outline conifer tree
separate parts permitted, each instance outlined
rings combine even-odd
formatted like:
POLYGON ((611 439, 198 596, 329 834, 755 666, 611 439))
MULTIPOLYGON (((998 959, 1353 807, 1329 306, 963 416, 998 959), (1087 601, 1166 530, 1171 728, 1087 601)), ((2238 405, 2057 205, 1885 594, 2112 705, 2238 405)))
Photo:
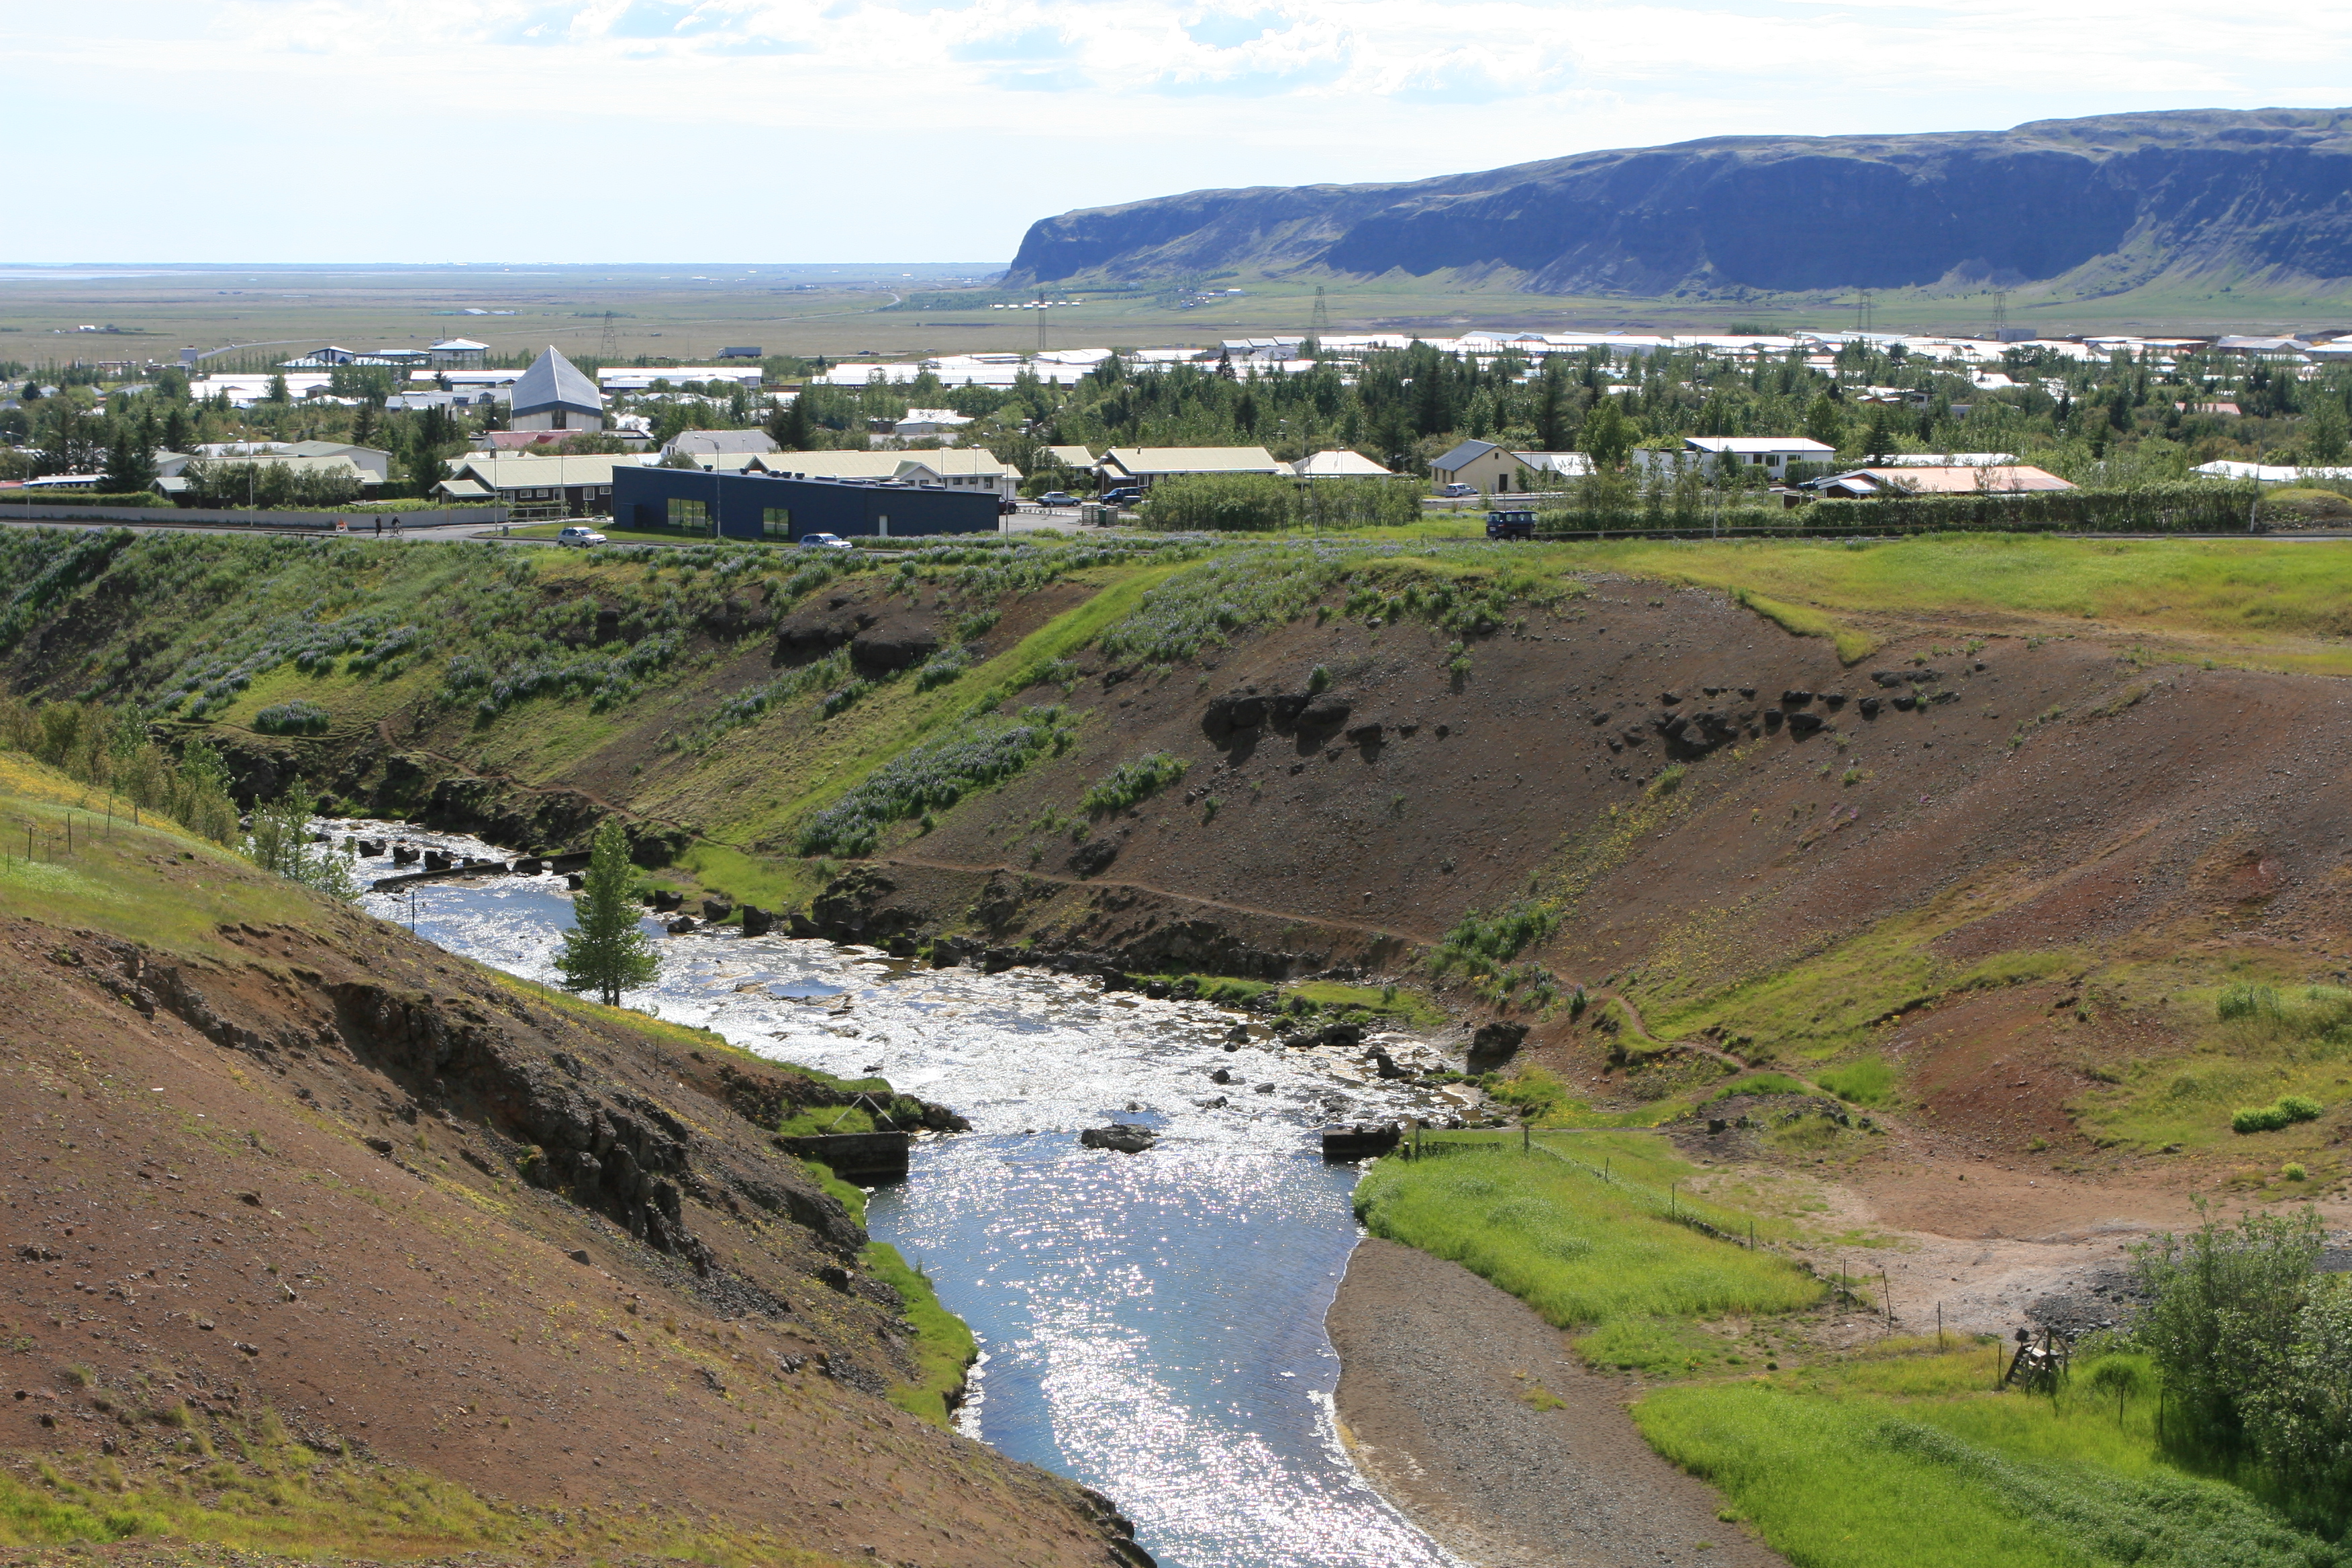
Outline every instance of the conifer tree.
POLYGON ((598 830, 592 847, 591 864, 574 904, 575 926, 565 932, 555 963, 565 990, 594 993, 605 1005, 618 1006, 624 991, 646 985, 658 974, 661 958, 639 927, 639 911, 628 900, 631 872, 625 833, 617 820, 608 818, 598 830))

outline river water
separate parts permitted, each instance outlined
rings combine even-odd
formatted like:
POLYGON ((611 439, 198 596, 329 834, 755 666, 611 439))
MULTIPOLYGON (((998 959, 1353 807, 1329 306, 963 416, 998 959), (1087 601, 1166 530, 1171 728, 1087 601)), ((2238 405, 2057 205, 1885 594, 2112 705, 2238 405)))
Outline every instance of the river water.
MULTIPOLYGON (((625 999, 769 1057, 852 1077, 875 1075, 969 1117, 973 1132, 917 1142, 908 1181, 871 1194, 868 1229, 929 1273, 945 1305, 970 1322, 982 1350, 963 1427, 1007 1454, 1071 1476, 1108 1494, 1136 1521, 1138 1540, 1168 1568, 1456 1568, 1458 1562, 1403 1519, 1362 1479, 1338 1442, 1330 1403, 1339 1370, 1322 1321, 1358 1234, 1349 1204, 1355 1172, 1323 1163, 1314 1132, 1322 1123, 1451 1109, 1420 1090, 1352 1078, 1330 1062, 1275 1047, 1263 1025, 1203 1004, 1145 998, 1064 975, 919 968, 866 949, 728 931, 659 937, 667 962, 656 984, 625 999), (1076 1130, 1117 1120, 1155 1126, 1161 1142, 1141 1156, 1082 1149, 1076 1130)), ((365 907, 452 951, 521 976, 552 983, 551 954, 572 911, 562 877, 496 877, 365 896, 365 907)), ((320 825, 492 858, 499 853, 477 840, 372 822, 320 825)), ((358 863, 363 879, 393 872, 388 858, 358 863)))

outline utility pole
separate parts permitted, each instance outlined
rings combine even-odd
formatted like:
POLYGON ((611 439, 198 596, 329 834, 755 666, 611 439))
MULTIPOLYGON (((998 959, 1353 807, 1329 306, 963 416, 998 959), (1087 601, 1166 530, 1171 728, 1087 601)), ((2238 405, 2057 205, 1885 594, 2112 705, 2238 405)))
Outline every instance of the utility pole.
POLYGON ((1044 289, 1040 288, 1036 302, 1037 315, 1037 352, 1041 356, 1046 350, 1047 345, 1046 330, 1046 317, 1048 307, 1044 289))

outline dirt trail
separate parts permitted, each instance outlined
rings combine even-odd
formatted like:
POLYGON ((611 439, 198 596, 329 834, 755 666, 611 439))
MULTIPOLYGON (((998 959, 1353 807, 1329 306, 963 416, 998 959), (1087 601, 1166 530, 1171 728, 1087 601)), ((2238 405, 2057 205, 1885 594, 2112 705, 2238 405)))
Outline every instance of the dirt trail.
POLYGON ((1348 931, 1372 937, 1400 937, 1426 946, 1437 940, 1433 935, 1412 932, 1393 925, 1375 926, 1212 899, 1139 882, 1062 876, 1003 864, 965 863, 900 855, 878 858, 882 865, 900 864, 929 869, 1003 875, 1066 886, 1139 891, 1180 903, 1298 925, 1348 931))

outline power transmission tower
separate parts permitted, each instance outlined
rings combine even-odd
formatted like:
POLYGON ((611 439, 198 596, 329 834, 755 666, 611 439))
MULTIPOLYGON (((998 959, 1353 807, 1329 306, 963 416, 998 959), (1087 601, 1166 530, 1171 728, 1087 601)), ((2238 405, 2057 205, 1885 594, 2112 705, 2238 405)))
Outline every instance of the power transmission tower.
POLYGON ((614 312, 609 310, 604 315, 599 349, 600 363, 609 366, 617 361, 617 335, 614 312))
POLYGON ((1317 285, 1311 314, 1310 336, 1318 342, 1328 333, 1329 327, 1328 310, 1325 286, 1317 285))
POLYGON ((1996 341, 2002 340, 2008 325, 2006 305, 2008 289, 1996 289, 1994 296, 1994 302, 1991 321, 1991 335, 1996 341))
POLYGON ((1872 331, 1874 321, 1874 303, 1871 289, 1864 289, 1858 292, 1856 327, 1857 332, 1867 333, 1872 331))
POLYGON ((1037 315, 1037 352, 1041 354, 1046 351, 1047 344, 1046 331, 1046 317, 1048 307, 1045 292, 1041 288, 1036 302, 1037 315))

